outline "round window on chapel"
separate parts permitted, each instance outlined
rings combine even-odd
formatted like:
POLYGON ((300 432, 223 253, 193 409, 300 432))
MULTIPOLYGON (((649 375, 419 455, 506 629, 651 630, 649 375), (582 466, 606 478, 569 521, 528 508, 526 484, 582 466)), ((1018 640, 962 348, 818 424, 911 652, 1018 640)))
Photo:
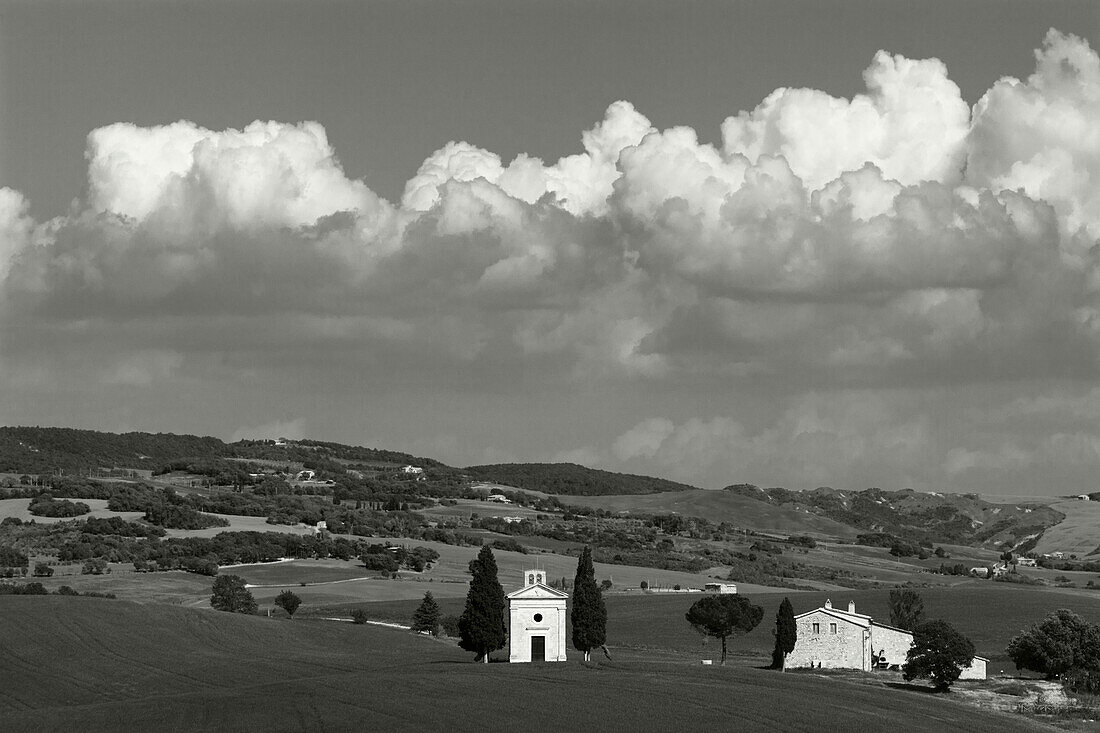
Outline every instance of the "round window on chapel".
POLYGON ((540 622, 544 619, 543 618, 542 614, 536 613, 533 618, 535 622, 540 622))

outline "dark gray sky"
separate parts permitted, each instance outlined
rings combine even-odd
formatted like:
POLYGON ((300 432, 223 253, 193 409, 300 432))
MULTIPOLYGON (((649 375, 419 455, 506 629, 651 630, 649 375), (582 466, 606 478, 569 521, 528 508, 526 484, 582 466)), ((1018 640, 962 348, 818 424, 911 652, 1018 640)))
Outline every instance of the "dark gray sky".
POLYGON ((1100 462, 1100 264, 1091 250, 1100 235, 1100 61, 1100 5, 1094 2, 415 2, 0 2, 0 390, 0 423, 197 432, 229 437, 284 433, 410 450, 458 464, 513 460, 569 460, 717 486, 743 481, 800 488, 820 485, 1048 493, 1090 490, 1100 462))

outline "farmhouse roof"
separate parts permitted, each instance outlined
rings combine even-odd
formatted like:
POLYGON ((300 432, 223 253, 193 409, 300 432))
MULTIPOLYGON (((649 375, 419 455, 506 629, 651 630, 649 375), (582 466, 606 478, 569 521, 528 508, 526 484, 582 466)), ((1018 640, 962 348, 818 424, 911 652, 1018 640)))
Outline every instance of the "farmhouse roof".
POLYGON ((888 629, 897 632, 903 633, 913 636, 911 631, 872 620, 871 623, 875 626, 882 628, 888 629))
POLYGON ((569 594, 550 587, 540 583, 535 583, 506 595, 507 599, 525 599, 568 598, 569 594))
POLYGON ((868 615, 852 612, 845 611, 840 609, 828 607, 820 607, 794 616, 797 619, 815 613, 819 612, 862 626, 866 626, 872 622, 872 618, 868 615))

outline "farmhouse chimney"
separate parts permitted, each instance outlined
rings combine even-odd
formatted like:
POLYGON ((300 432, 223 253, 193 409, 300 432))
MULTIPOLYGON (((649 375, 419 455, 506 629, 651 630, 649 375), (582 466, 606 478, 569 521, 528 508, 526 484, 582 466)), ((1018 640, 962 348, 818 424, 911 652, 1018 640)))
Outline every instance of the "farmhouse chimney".
POLYGON ((832 607, 831 599, 827 599, 825 603, 825 608, 829 609, 833 608, 832 607))
POLYGON ((854 614, 856 611, 856 606, 854 601, 850 601, 848 605, 848 612, 854 614))

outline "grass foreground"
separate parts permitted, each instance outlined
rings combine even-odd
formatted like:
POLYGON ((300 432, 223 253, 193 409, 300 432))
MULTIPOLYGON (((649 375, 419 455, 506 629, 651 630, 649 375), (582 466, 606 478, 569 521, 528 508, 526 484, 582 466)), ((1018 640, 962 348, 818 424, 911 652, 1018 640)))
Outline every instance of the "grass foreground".
POLYGON ((1018 731, 1038 729, 1037 722, 968 706, 945 696, 879 688, 811 675, 781 674, 748 666, 706 667, 677 660, 633 658, 595 664, 481 665, 449 642, 390 629, 320 621, 268 619, 162 605, 79 598, 8 596, 0 599, 0 628, 5 629, 5 648, 0 660, 0 729, 7 731, 92 730, 330 731, 371 729, 402 730, 524 730, 619 731, 695 729, 917 731, 1018 731))

